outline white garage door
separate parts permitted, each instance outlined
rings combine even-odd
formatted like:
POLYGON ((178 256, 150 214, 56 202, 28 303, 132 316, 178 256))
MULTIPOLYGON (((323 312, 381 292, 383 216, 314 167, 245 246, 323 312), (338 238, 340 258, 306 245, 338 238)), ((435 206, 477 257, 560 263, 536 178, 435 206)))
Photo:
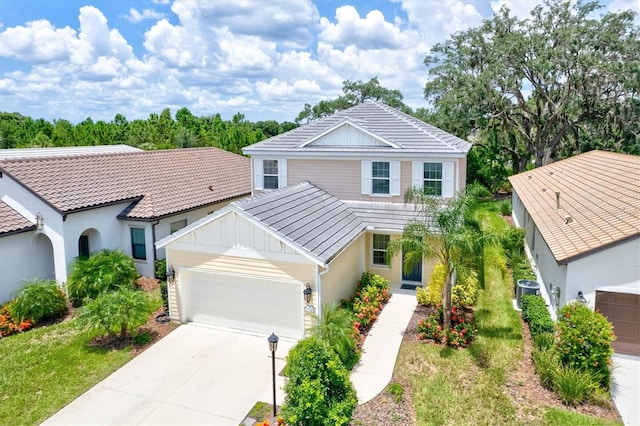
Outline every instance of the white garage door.
POLYGON ((230 275, 190 270, 186 272, 182 290, 185 292, 187 320, 200 323, 243 330, 265 334, 273 332, 282 337, 300 338, 303 334, 303 306, 302 283, 294 281, 272 280, 251 276, 230 275))

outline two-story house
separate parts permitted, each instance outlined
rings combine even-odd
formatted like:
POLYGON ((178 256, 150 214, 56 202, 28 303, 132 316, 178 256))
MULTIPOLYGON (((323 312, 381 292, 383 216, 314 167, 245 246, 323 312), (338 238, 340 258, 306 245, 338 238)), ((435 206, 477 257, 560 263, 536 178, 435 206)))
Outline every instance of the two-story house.
POLYGON ((250 146, 243 150, 252 158, 252 198, 238 201, 159 242, 158 247, 166 248, 167 260, 175 274, 170 287, 170 313, 173 319, 183 322, 192 321, 262 333, 274 331, 283 336, 302 337, 305 327, 305 311, 314 311, 320 315, 323 304, 335 304, 351 295, 362 272, 369 271, 380 275, 395 283, 428 283, 433 264, 419 264, 407 275, 401 266, 402 256, 396 256, 389 266, 386 261, 387 242, 402 233, 406 221, 419 215, 414 206, 404 204, 404 192, 410 187, 420 187, 445 200, 464 188, 466 181, 466 156, 471 144, 382 103, 367 102, 250 146), (302 295, 311 292, 308 304, 302 295))

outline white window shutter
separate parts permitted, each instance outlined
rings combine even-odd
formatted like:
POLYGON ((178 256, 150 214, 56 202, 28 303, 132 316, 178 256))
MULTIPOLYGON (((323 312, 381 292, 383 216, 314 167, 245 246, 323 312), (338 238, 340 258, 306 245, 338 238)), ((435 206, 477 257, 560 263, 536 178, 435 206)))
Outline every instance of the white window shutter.
POLYGON ((287 186, 287 160, 285 159, 279 159, 278 162, 278 188, 282 188, 287 186))
POLYGON ((260 158, 253 158, 253 171, 254 181, 253 185, 255 190, 263 190, 263 160, 260 158))
POLYGON ((443 180, 442 185, 442 197, 449 198, 454 196, 454 162, 442 162, 442 175, 443 180))
POLYGON ((400 168, 401 166, 400 161, 390 161, 390 195, 395 196, 400 196, 400 183, 401 177, 400 168))
POLYGON ((422 189, 424 185, 424 163, 420 161, 412 161, 412 186, 415 188, 422 189))
POLYGON ((367 195, 371 195, 372 191, 372 166, 371 161, 363 160, 361 163, 361 173, 362 183, 361 181, 362 189, 362 194, 367 195))

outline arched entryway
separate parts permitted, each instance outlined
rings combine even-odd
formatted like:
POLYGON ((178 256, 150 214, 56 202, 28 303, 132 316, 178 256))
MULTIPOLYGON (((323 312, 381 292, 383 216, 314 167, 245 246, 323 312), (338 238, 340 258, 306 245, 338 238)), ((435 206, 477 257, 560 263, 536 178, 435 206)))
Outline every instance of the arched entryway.
POLYGON ((88 258, 91 253, 98 251, 102 249, 101 238, 100 232, 93 228, 91 228, 84 231, 80 236, 78 240, 78 257, 83 258, 88 258))
POLYGON ((30 260, 30 276, 45 279, 55 279, 55 270, 54 263, 53 246, 51 241, 44 233, 39 233, 34 236, 32 241, 33 255, 30 260))

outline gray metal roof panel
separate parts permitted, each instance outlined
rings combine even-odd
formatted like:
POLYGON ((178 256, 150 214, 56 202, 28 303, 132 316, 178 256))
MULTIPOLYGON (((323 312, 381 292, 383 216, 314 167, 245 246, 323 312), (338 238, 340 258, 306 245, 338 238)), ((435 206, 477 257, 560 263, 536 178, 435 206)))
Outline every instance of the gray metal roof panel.
POLYGON ((406 223, 413 219, 422 219, 421 212, 416 209, 413 205, 409 204, 383 203, 378 203, 355 201, 345 201, 345 203, 355 215, 359 217, 364 224, 369 228, 402 232, 406 223))
POLYGON ((365 226, 359 218, 341 201, 306 181, 277 190, 265 192, 253 197, 235 202, 232 204, 249 214, 285 238, 295 243, 326 263, 330 261, 359 234, 365 230, 365 226))
POLYGON ((378 151, 383 152, 398 151, 452 154, 466 154, 472 145, 464 140, 406 114, 381 102, 365 102, 327 117, 312 122, 282 134, 260 142, 245 148, 246 153, 288 150, 310 152, 361 152, 378 151), (316 146, 312 144, 302 147, 300 145, 320 135, 346 118, 383 139, 400 146, 400 148, 388 147, 370 147, 316 146))

